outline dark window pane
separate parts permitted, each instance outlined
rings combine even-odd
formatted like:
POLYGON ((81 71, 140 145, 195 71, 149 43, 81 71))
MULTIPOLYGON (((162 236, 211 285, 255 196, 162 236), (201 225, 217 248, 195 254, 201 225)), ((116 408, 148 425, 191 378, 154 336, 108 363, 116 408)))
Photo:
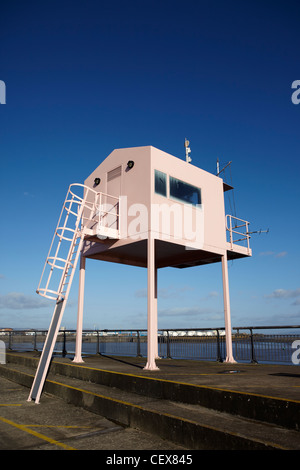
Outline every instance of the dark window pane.
POLYGON ((157 170, 155 170, 155 193, 165 196, 167 195, 166 180, 166 174, 161 172, 157 170))
POLYGON ((172 177, 170 177, 170 197, 182 201, 180 202, 188 203, 194 205, 201 204, 201 189, 189 184, 172 177))

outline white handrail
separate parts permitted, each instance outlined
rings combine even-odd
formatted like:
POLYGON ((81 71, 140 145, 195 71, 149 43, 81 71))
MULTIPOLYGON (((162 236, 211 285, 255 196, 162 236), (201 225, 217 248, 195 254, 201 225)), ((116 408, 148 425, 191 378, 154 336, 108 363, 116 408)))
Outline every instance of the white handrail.
POLYGON ((74 268, 72 258, 77 252, 76 240, 90 233, 91 227, 94 231, 96 226, 101 228, 101 235, 106 231, 106 225, 110 222, 117 227, 107 236, 113 236, 119 232, 119 222, 118 197, 95 191, 91 188, 79 183, 73 183, 69 187, 54 234, 37 289, 37 293, 48 298, 56 299, 60 297, 64 279, 74 268), (54 280, 52 276, 55 268, 63 271, 58 288, 54 288, 50 285, 54 280), (113 199, 113 204, 108 207, 101 202, 106 199, 113 199), (77 194, 79 187, 83 192, 83 197, 77 194), (46 273, 45 269, 48 264, 48 272, 50 267, 50 272, 46 273), (68 252, 65 256, 64 250, 68 252), (112 220, 108 220, 110 215, 112 220), (77 206, 74 210, 73 205, 77 206))
POLYGON ((231 249, 233 249, 233 244, 246 240, 247 242, 247 248, 249 253, 250 251, 250 237, 248 228, 249 226, 249 222, 247 221, 228 214, 227 216, 226 214, 226 229, 229 233, 230 239, 231 249), (232 225, 232 219, 243 223, 241 225, 237 225, 235 224, 233 228, 232 225), (236 234, 242 237, 235 240, 233 238, 233 234, 236 234), (234 229, 238 228, 242 228, 245 227, 245 231, 238 231, 234 229), (229 228, 228 225, 228 218, 229 220, 229 228))

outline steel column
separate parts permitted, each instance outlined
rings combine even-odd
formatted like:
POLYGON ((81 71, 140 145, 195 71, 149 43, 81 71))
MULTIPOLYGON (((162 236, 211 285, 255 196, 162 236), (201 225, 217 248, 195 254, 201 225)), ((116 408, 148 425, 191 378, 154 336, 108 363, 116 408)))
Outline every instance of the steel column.
POLYGON ((222 257, 222 269, 223 287, 224 309, 225 323, 226 345, 226 358, 225 362, 232 363, 236 362, 233 357, 232 346, 231 318, 230 306, 229 289, 228 270, 227 253, 225 250, 225 254, 222 257))
POLYGON ((147 346, 147 362, 144 370, 160 370, 156 365, 155 360, 158 354, 157 335, 157 294, 156 283, 157 275, 156 277, 155 258, 155 240, 151 232, 149 232, 147 244, 147 260, 148 282, 148 323, 147 346))
POLYGON ((79 281, 78 303, 77 320, 76 342, 75 351, 75 356, 73 360, 74 363, 80 363, 84 362, 82 358, 82 336, 83 314, 84 297, 85 277, 85 272, 86 258, 81 254, 80 262, 79 281))

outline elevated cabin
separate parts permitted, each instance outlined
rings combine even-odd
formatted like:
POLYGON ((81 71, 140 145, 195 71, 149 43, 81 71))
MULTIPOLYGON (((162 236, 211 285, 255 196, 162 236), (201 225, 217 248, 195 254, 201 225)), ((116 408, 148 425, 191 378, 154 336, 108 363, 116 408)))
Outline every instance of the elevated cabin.
POLYGON ((84 185, 102 194, 100 204, 112 209, 109 215, 105 214, 100 223, 92 225, 89 220, 87 227, 93 227, 86 241, 83 253, 84 257, 144 267, 147 267, 147 240, 149 231, 155 240, 155 259, 157 268, 170 266, 182 268, 210 263, 219 262, 226 251, 228 260, 252 255, 249 245, 247 221, 238 221, 239 229, 234 231, 233 219, 229 216, 225 217, 224 192, 231 189, 221 178, 151 146, 114 150, 92 173, 85 181, 84 185))

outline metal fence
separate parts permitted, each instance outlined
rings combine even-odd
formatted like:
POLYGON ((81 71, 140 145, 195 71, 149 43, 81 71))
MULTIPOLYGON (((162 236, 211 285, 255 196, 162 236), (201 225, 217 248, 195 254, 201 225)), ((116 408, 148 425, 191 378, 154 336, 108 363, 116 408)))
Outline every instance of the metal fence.
MULTIPOLYGON (((237 327, 232 329, 233 354, 235 359, 240 362, 287 364, 295 364, 295 348, 298 347, 300 357, 300 343, 294 343, 300 340, 300 326, 283 326, 237 327)), ((224 328, 209 329, 166 329, 158 331, 158 354, 160 358, 223 361, 226 357, 226 345, 224 328)), ((147 330, 131 330, 84 330, 82 337, 82 349, 83 355, 99 354, 113 356, 147 357, 147 330)), ((47 330, 13 330, 11 331, 0 331, 0 340, 4 341, 7 351, 41 351, 47 334, 47 330)), ((63 356, 74 355, 75 351, 76 330, 64 330, 59 332, 54 352, 63 356)))

